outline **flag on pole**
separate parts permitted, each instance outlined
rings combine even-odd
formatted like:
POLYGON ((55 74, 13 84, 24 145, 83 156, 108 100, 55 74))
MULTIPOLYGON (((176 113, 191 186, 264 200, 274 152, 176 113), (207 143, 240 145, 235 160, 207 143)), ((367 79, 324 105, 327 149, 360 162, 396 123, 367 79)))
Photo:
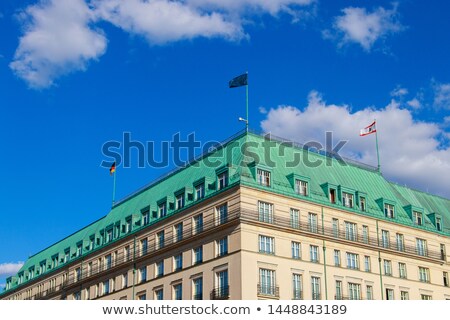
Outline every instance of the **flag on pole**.
POLYGON ((113 174, 116 170, 116 162, 114 162, 110 168, 110 175, 114 175, 113 174))
POLYGON ((360 136, 364 136, 378 132, 376 130, 376 121, 373 122, 373 123, 363 129, 360 130, 360 136))
POLYGON ((244 73, 244 74, 238 76, 229 81, 229 88, 233 88, 237 87, 244 86, 248 85, 248 73, 244 73))

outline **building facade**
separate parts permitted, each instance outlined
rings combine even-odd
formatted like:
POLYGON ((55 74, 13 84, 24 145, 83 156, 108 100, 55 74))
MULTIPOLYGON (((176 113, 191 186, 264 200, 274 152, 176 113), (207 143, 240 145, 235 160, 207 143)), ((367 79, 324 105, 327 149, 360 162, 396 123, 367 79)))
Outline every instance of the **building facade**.
POLYGON ((449 277, 450 265, 447 250, 450 245, 450 200, 394 184, 388 181, 375 169, 357 164, 343 163, 332 157, 311 152, 291 143, 252 133, 239 133, 218 147, 212 152, 154 182, 117 203, 106 216, 29 258, 17 275, 8 278, 6 288, 0 295, 0 299, 128 299, 326 299, 331 300, 354 299, 450 299, 449 277))

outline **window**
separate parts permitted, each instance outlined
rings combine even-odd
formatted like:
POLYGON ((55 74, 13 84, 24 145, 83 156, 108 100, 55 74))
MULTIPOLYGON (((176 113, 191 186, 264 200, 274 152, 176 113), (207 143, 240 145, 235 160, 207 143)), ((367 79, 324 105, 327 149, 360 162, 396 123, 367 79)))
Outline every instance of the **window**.
POLYGON ((140 283, 142 283, 146 281, 147 279, 147 268, 146 266, 139 268, 139 279, 140 283))
POLYGON ((300 274, 293 274, 293 299, 301 299, 303 298, 302 289, 302 275, 300 274))
POLYGON ((102 295, 105 295, 110 293, 110 282, 111 281, 107 280, 103 282, 103 288, 102 295))
POLYGON ((228 280, 228 270, 223 270, 216 273, 216 285, 215 298, 223 298, 228 297, 229 293, 228 280))
POLYGON ((404 237, 402 234, 398 234, 397 232, 396 236, 396 240, 397 250, 399 251, 403 251, 401 252, 405 251, 404 238, 404 237))
POLYGON ((345 225, 345 236, 346 240, 355 241, 357 240, 357 227, 356 223, 347 222, 346 220, 345 225))
POLYGON ((407 278, 406 265, 407 264, 403 263, 399 262, 399 277, 405 279, 407 278))
POLYGON ((335 218, 333 218, 332 221, 332 228, 333 236, 336 238, 340 237, 339 236, 339 220, 335 218))
POLYGON ((345 207, 352 208, 353 208, 353 203, 354 203, 353 199, 354 195, 349 193, 343 192, 342 193, 343 204, 345 207))
POLYGON ((290 215, 291 227, 297 229, 301 228, 300 227, 299 210, 290 208, 290 215))
POLYGON ((158 213, 159 217, 165 217, 167 213, 167 207, 165 202, 160 204, 159 203, 158 209, 158 213))
POLYGON ((140 293, 142 294, 138 294, 137 298, 139 299, 137 300, 146 300, 146 294, 144 293, 140 293))
POLYGON ((180 194, 176 196, 176 209, 180 209, 184 207, 185 203, 185 196, 184 194, 180 194))
POLYGON ((109 254, 105 257, 105 265, 106 269, 110 269, 112 266, 112 256, 113 255, 109 254))
POLYGON ((228 173, 227 171, 218 175, 218 190, 220 190, 224 188, 228 185, 228 173))
POLYGON ((366 296, 367 300, 373 300, 373 287, 368 285, 367 287, 366 285, 366 296))
POLYGON ((182 284, 180 283, 173 285, 174 299, 175 300, 182 300, 182 284))
POLYGON ((274 238, 272 237, 264 236, 260 235, 259 238, 259 252, 262 253, 270 254, 274 254, 274 238))
POLYGON ((194 232, 194 234, 197 234, 202 232, 203 230, 203 215, 201 214, 198 215, 193 218, 194 232))
POLYGON ((436 227, 437 231, 442 231, 442 224, 441 219, 440 217, 436 217, 436 227))
POLYGON ((296 193, 304 196, 308 196, 308 182, 302 180, 296 179, 295 182, 295 191, 296 193))
POLYGON ((422 214, 422 213, 415 211, 413 211, 413 218, 414 222, 416 225, 421 226, 423 225, 422 214))
POLYGON ((421 300, 432 300, 432 296, 430 295, 421 294, 421 300))
POLYGON ((401 291, 400 294, 401 300, 409 300, 409 292, 405 291, 401 291))
POLYGON ((162 260, 156 263, 156 277, 162 277, 164 274, 164 260, 162 260))
POLYGON ((183 223, 181 222, 177 224, 174 227, 175 238, 175 242, 181 241, 183 238, 183 223))
POLYGON ((318 246, 312 245, 310 245, 310 258, 311 262, 319 262, 319 250, 318 246))
POLYGON ((370 256, 365 256, 364 259, 364 264, 365 272, 370 272, 371 270, 371 263, 370 256))
POLYGON ((122 276, 122 288, 124 288, 128 287, 128 273, 124 273, 122 276))
POLYGON ((349 297, 350 300, 360 300, 361 298, 361 286, 360 284, 352 283, 348 283, 349 297))
POLYGON ((144 210, 146 211, 142 212, 142 225, 145 226, 145 225, 149 224, 150 213, 149 210, 144 210))
POLYGON ((341 265, 341 258, 340 251, 338 250, 334 250, 334 262, 335 266, 340 267, 341 265))
POLYGON ((317 233, 318 231, 318 225, 317 214, 311 213, 309 213, 308 216, 308 221, 309 231, 312 232, 317 233))
POLYGON ((390 218, 392 218, 392 220, 395 216, 394 210, 394 206, 390 204, 385 204, 384 207, 385 217, 390 218))
POLYGON ((273 223, 273 204, 259 201, 258 203, 259 215, 259 221, 263 222, 272 223, 273 223))
POLYGON ((360 197, 360 210, 364 212, 365 210, 366 212, 366 201, 365 197, 360 197))
POLYGON ((369 243, 369 231, 368 226, 364 225, 362 227, 362 234, 363 242, 367 244, 369 243))
POLYGON ((422 282, 430 282, 430 272, 428 268, 420 267, 419 268, 419 280, 422 282))
POLYGON ((82 245, 81 243, 77 245, 76 254, 77 257, 81 256, 82 252, 82 245))
POLYGON ((106 243, 108 243, 113 240, 113 230, 111 227, 110 229, 106 231, 106 243))
POLYGON ((193 279, 193 300, 202 300, 203 298, 203 279, 202 277, 198 277, 198 278, 193 279))
POLYGON ((201 263, 202 263, 203 259, 203 250, 202 246, 200 246, 198 247, 193 249, 193 257, 194 259, 193 264, 195 265, 201 263))
POLYGON ((156 289, 155 292, 155 300, 163 300, 163 290, 162 288, 160 289, 156 289))
POLYGON ((195 190, 196 200, 200 200, 204 198, 205 194, 205 186, 203 182, 195 187, 195 190))
POLYGON ((144 255, 148 253, 148 238, 147 240, 146 238, 141 240, 141 251, 142 255, 144 255))
POLYGON ((334 204, 336 203, 336 190, 334 189, 330 189, 329 191, 329 195, 330 201, 333 205, 334 204))
POLYGON ((70 259, 70 249, 66 249, 64 253, 64 263, 67 263, 70 259))
POLYGON ((270 187, 271 183, 270 177, 270 173, 271 172, 260 169, 257 169, 257 180, 258 184, 265 186, 270 187))
POLYGON ((446 260, 446 255, 445 244, 440 244, 440 252, 441 260, 446 260))
POLYGON ((125 248, 124 246, 124 253, 125 261, 127 261, 131 260, 131 253, 130 246, 126 246, 125 248))
POLYGON ((394 290, 392 289, 386 289, 386 300, 394 300, 394 290))
POLYGON ((223 224, 227 222, 227 204, 222 204, 224 205, 221 205, 216 208, 217 214, 217 218, 218 224, 223 224))
POLYGON ((382 247, 387 248, 389 248, 390 244, 389 231, 385 230, 382 230, 382 247))
POLYGON ((160 249, 164 247, 165 235, 164 230, 163 230, 157 233, 157 249, 160 249))
POLYGON ((336 292, 335 299, 337 300, 341 300, 343 299, 342 290, 342 281, 338 280, 336 280, 336 286, 335 284, 336 292))
POLYGON ((75 281, 77 281, 81 280, 81 268, 77 268, 75 271, 75 281))
POLYGON ((312 298, 312 300, 320 300, 320 278, 318 277, 313 277, 315 276, 311 277, 312 298))
POLYGON ((183 261, 182 257, 182 253, 179 254, 174 257, 174 271, 178 271, 182 269, 183 261))
POLYGON ((416 250, 417 254, 423 256, 427 256, 427 244, 426 240, 422 239, 416 238, 416 250))
POLYGON ((301 257, 301 244, 298 242, 292 241, 291 244, 292 254, 292 258, 296 259, 300 259, 301 257))
POLYGON ((78 291, 73 294, 73 299, 76 300, 81 300, 81 291, 78 291))
POLYGON ((384 274, 387 276, 392 276, 392 262, 389 260, 384 260, 384 274))
POLYGON ((125 224, 125 228, 124 233, 128 233, 132 231, 132 221, 131 217, 129 218, 127 218, 125 224))
POLYGON ((449 287, 449 283, 448 272, 443 272, 443 284, 445 287, 449 287))
POLYGON ((348 253, 347 251, 347 268, 352 269, 359 269, 359 257, 358 255, 353 253, 348 253))
POLYGON ((228 254, 228 237, 227 237, 220 239, 218 242, 218 256, 223 256, 227 254, 228 254))
POLYGON ((275 272, 274 270, 264 269, 260 268, 262 269, 259 269, 259 280, 260 278, 259 294, 275 296, 276 294, 275 276, 275 272))

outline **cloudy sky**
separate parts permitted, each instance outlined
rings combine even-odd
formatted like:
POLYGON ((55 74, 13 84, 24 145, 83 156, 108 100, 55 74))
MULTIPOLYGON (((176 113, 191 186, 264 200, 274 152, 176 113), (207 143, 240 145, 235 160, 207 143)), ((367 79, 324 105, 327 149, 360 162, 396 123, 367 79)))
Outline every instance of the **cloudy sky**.
MULTIPOLYGON (((243 128, 237 119, 245 113, 245 91, 241 88, 229 90, 226 82, 245 71, 249 71, 250 127, 301 142, 313 140, 323 141, 325 131, 332 131, 336 140, 349 140, 343 151, 346 156, 376 166, 375 136, 358 137, 359 130, 377 119, 378 124, 382 172, 389 180, 450 198, 450 38, 449 3, 441 1, 413 1, 227 0, 21 0, 0 2, 0 131, 2 138, 1 174, 2 228, 0 235, 0 285, 31 255, 104 215, 110 209, 112 182, 107 170, 99 166, 102 159, 101 146, 108 140, 121 140, 123 132, 130 132, 133 140, 158 142, 168 140, 178 131, 184 137, 193 131, 201 141, 221 140, 243 128)), ((117 196, 121 198, 169 169, 138 169, 135 165, 128 169, 117 168, 117 196)))

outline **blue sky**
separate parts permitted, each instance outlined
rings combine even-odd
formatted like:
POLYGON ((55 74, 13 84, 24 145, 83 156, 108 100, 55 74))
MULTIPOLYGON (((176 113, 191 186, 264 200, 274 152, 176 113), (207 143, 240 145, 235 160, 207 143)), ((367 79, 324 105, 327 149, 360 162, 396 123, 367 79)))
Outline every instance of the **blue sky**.
MULTIPOLYGON (((250 127, 303 142, 313 139, 321 141, 325 131, 333 131, 336 139, 350 140, 343 152, 349 156, 370 164, 376 164, 373 136, 358 138, 358 131, 377 117, 383 173, 391 180, 450 198, 450 148, 450 38, 449 3, 442 1, 397 1, 229 0, 142 1, 94 0, 36 1, 2 1, 0 5, 0 133, 2 137, 1 173, 2 229, 0 233, 0 285, 20 261, 106 214, 110 208, 112 181, 107 169, 100 168, 102 144, 110 140, 121 140, 123 132, 130 132, 134 140, 161 142, 179 131, 184 138, 193 131, 201 141, 224 139, 244 127, 236 120, 245 113, 245 91, 241 88, 229 90, 227 81, 248 69, 250 98, 250 127)), ((164 173, 169 169, 137 168, 117 170, 117 199, 122 197, 164 173)))

